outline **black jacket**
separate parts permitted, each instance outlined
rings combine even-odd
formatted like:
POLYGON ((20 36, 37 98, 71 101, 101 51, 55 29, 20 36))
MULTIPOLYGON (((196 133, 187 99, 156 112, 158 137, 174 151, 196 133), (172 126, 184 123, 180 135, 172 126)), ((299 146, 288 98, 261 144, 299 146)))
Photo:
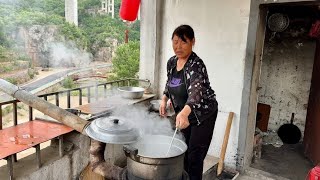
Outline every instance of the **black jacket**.
MULTIPOLYGON (((204 120, 207 115, 213 113, 217 110, 218 106, 215 93, 213 89, 211 88, 205 64, 203 62, 196 54, 197 53, 192 52, 183 68, 186 82, 185 82, 188 95, 188 99, 187 100, 186 105, 189 105, 192 111, 191 113, 194 113, 195 119, 191 119, 190 122, 192 124, 200 124, 204 120)), ((167 63, 167 82, 165 88, 164 93, 167 97, 171 99, 171 100, 174 105, 174 98, 172 94, 168 90, 168 83, 171 78, 173 70, 177 65, 177 56, 172 56, 167 63)))

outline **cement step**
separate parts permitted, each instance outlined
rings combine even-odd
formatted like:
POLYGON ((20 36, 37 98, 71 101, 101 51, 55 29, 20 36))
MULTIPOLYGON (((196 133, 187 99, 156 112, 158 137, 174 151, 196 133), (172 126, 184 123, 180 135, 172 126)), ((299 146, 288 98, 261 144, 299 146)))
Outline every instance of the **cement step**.
POLYGON ((250 178, 262 180, 289 180, 289 179, 273 174, 257 169, 250 167, 246 169, 245 169, 244 173, 240 175, 237 179, 241 180, 245 180, 247 178, 248 180, 252 180, 250 178))

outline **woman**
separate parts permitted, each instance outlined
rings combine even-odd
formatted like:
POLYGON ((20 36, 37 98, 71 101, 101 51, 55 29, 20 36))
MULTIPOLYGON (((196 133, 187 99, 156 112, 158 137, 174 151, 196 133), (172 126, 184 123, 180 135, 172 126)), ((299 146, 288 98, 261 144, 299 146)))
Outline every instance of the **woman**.
POLYGON ((184 162, 184 168, 188 173, 191 180, 202 180, 203 162, 208 150, 212 137, 218 110, 218 104, 215 97, 215 94, 210 85, 206 69, 206 67, 201 59, 192 50, 195 43, 194 30, 188 25, 181 25, 175 29, 172 35, 172 44, 175 56, 171 57, 167 63, 167 80, 159 111, 161 116, 166 116, 166 109, 167 101, 170 100, 177 115, 176 118, 176 127, 182 130, 188 146, 184 162))

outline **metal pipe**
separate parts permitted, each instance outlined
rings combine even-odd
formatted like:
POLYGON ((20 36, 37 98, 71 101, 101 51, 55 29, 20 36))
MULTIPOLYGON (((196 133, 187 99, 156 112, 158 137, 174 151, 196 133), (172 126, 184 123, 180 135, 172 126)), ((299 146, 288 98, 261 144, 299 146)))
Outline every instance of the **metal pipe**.
POLYGON ((106 178, 107 179, 116 180, 120 180, 124 170, 123 169, 123 168, 117 166, 110 163, 107 163, 104 158, 104 153, 106 145, 107 144, 91 139, 90 154, 90 164, 93 172, 94 172, 106 178))
POLYGON ((81 118, 61 108, 42 99, 12 84, 0 78, 0 90, 8 94, 22 102, 32 107, 53 118, 74 129, 81 133, 86 134, 84 130, 86 126, 90 123, 81 118))

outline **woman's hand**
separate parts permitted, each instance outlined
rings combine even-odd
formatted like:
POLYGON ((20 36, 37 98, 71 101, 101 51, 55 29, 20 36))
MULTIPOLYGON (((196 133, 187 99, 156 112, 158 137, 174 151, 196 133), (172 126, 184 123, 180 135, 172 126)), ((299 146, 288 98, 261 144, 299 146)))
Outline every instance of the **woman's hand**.
POLYGON ((179 129, 183 129, 187 128, 190 124, 188 118, 188 116, 187 116, 181 112, 176 116, 176 127, 179 129))
POLYGON ((164 99, 162 99, 160 104, 159 111, 160 116, 166 117, 167 115, 166 109, 167 103, 168 102, 164 99))
POLYGON ((179 114, 178 112, 178 115, 176 117, 176 127, 180 129, 184 129, 188 127, 190 124, 188 118, 188 117, 191 112, 191 109, 187 104, 179 114))

